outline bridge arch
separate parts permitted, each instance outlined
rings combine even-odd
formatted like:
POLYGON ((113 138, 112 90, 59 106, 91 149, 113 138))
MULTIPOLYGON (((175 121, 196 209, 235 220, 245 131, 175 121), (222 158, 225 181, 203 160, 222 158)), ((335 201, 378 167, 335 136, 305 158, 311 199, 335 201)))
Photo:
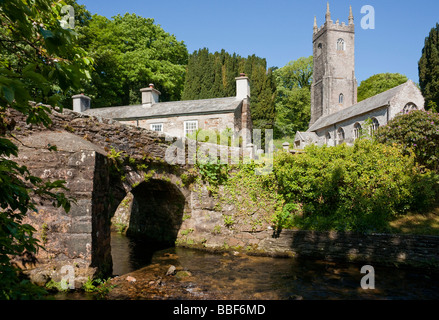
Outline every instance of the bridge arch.
POLYGON ((129 236, 137 237, 162 245, 174 245, 182 223, 184 214, 190 210, 190 191, 185 187, 177 175, 168 172, 150 173, 137 172, 133 171, 128 174, 128 181, 124 183, 124 193, 120 193, 121 189, 119 186, 119 200, 123 194, 123 200, 119 201, 118 209, 114 209, 111 218, 113 230, 117 229, 124 232, 129 236))

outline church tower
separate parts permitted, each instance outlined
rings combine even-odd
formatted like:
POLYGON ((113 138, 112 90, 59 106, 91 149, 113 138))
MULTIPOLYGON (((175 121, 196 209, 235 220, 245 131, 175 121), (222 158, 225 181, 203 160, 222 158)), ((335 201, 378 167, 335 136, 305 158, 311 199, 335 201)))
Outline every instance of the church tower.
POLYGON ((335 23, 331 20, 331 14, 328 2, 327 7, 326 20, 323 26, 317 27, 317 18, 314 18, 313 39, 313 55, 314 61, 313 78, 313 82, 311 90, 311 125, 321 117, 334 113, 357 103, 357 81, 355 77, 355 34, 354 19, 351 6, 347 26, 345 22, 340 23, 338 19, 335 23))

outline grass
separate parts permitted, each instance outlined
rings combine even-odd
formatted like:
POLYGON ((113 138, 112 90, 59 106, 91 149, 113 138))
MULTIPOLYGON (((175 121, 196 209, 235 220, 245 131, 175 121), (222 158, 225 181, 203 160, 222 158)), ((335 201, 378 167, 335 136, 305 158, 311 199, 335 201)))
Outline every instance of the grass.
POLYGON ((290 149, 294 149, 294 137, 285 137, 281 139, 274 139, 273 142, 275 149, 283 149, 282 143, 286 142, 290 143, 290 149))
POLYGON ((404 234, 408 234, 427 235, 439 236, 439 207, 437 207, 427 214, 409 214, 393 221, 389 224, 392 230, 392 233, 404 234))

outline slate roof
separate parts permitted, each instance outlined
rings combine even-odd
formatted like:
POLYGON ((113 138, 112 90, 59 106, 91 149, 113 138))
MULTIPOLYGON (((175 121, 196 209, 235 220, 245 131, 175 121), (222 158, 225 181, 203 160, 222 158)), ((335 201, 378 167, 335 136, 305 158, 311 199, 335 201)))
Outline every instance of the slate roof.
POLYGON ((308 132, 316 131, 316 130, 327 127, 332 125, 359 115, 364 114, 381 107, 388 106, 393 98, 407 85, 411 82, 410 80, 405 83, 384 92, 362 101, 354 105, 342 110, 332 114, 319 118, 308 130, 308 132))
POLYGON ((299 132, 299 131, 296 133, 295 140, 296 141, 300 139, 302 141, 312 140, 316 140, 318 137, 316 133, 314 132, 299 132))
POLYGON ((239 100, 235 97, 229 97, 227 98, 221 98, 197 100, 180 101, 172 102, 162 102, 154 104, 150 107, 146 107, 141 105, 100 108, 86 110, 84 113, 89 115, 118 120, 127 119, 134 119, 162 118, 174 116, 195 115, 209 114, 228 113, 234 112, 241 104, 243 100, 239 100))

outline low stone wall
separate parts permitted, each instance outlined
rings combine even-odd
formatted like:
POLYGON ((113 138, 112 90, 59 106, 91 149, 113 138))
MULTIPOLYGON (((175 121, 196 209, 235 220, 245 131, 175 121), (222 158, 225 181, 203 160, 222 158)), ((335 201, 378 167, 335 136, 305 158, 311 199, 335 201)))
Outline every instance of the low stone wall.
POLYGON ((283 230, 277 235, 271 230, 256 232, 232 232, 225 234, 215 235, 204 232, 198 233, 194 231, 190 236, 181 237, 179 245, 187 247, 194 247, 213 251, 234 250, 252 254, 280 257, 302 257, 332 261, 341 261, 359 263, 368 263, 374 265, 399 266, 430 269, 435 268, 439 270, 439 237, 435 236, 402 235, 382 234, 364 234, 337 232, 325 232, 290 230, 283 230))

